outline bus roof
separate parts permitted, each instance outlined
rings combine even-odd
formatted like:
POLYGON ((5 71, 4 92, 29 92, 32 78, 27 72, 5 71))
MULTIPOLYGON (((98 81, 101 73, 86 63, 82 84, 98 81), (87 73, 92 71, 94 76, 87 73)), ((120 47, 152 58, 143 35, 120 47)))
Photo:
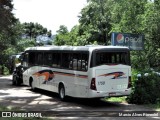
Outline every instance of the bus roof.
POLYGON ((120 46, 107 46, 93 45, 88 45, 84 46, 45 46, 31 47, 28 48, 24 51, 31 51, 38 50, 36 51, 41 50, 39 51, 44 50, 44 51, 47 50, 45 51, 52 50, 67 50, 82 51, 92 51, 96 49, 117 49, 128 50, 126 49, 130 50, 129 49, 128 47, 120 46))

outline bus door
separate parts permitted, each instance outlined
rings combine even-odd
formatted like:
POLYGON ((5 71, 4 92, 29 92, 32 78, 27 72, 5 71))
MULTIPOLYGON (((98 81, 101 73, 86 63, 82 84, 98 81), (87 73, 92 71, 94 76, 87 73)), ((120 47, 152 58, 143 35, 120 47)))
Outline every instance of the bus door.
POLYGON ((28 66, 29 68, 28 64, 28 60, 29 54, 28 53, 24 53, 22 64, 23 68, 23 82, 25 85, 29 85, 29 84, 28 80, 29 82, 28 78, 29 80, 28 71, 28 66))
POLYGON ((29 79, 32 77, 34 81, 34 83, 37 87, 37 76, 34 75, 38 72, 38 68, 36 66, 36 52, 33 52, 29 51, 24 54, 23 66, 24 72, 23 73, 23 77, 24 81, 23 79, 24 84, 29 85, 29 79))

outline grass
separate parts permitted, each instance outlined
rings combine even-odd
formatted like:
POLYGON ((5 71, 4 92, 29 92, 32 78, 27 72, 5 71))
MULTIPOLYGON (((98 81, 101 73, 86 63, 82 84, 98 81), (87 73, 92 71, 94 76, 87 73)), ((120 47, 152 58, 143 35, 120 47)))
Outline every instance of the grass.
POLYGON ((0 106, 0 111, 18 111, 18 109, 16 108, 8 107, 0 106))
MULTIPOLYGON (((104 100, 112 102, 118 102, 122 103, 123 102, 127 102, 126 99, 128 97, 110 97, 112 98, 107 98, 104 100)), ((156 104, 147 104, 143 106, 145 106, 155 110, 156 111, 160 111, 160 102, 156 104)))
POLYGON ((106 101, 115 102, 127 102, 126 99, 128 97, 112 97, 110 98, 106 98, 106 101))

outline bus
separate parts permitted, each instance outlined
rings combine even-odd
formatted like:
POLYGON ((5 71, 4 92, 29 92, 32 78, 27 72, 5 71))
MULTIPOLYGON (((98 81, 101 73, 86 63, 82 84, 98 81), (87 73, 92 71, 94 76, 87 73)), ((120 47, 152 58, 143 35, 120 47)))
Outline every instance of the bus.
POLYGON ((65 100, 66 96, 81 98, 99 98, 117 96, 128 96, 131 92, 131 73, 130 56, 130 52, 127 47, 113 46, 91 46, 47 46, 31 47, 26 49, 23 55, 23 59, 22 63, 23 67, 23 84, 30 86, 33 90, 36 88, 54 92, 59 94, 61 100, 65 100))

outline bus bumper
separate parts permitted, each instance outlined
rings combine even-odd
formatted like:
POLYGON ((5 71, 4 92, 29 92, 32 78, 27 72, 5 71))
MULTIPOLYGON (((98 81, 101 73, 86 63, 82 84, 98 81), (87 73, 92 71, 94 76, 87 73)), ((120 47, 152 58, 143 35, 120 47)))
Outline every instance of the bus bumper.
POLYGON ((89 90, 89 96, 87 97, 92 98, 96 98, 109 97, 114 97, 125 96, 129 96, 131 92, 131 88, 130 88, 128 89, 127 89, 119 91, 105 92, 107 91, 101 91, 89 90))

